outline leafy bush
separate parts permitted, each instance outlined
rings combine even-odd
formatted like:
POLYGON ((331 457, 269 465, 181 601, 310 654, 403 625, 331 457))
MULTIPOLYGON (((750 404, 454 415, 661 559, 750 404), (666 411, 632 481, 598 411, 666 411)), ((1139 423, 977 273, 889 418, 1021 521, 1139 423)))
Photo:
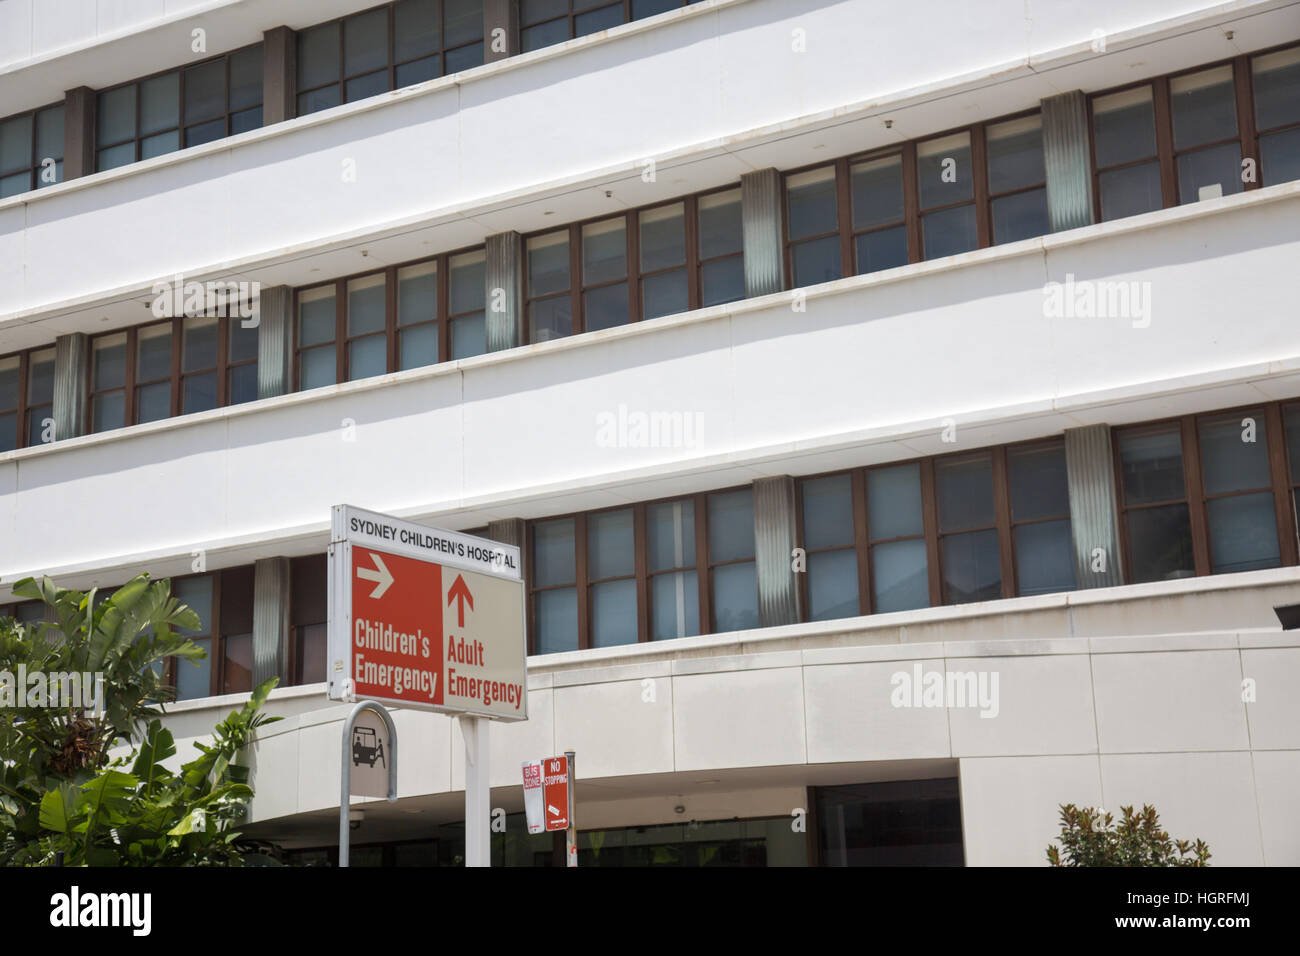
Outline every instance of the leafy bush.
POLYGON ((1052 843, 1046 850, 1049 864, 1057 866, 1205 867, 1211 855, 1205 841, 1172 840, 1160 827, 1156 809, 1149 804, 1136 814, 1131 806, 1121 806, 1123 818, 1117 825, 1112 815, 1094 808, 1081 808, 1069 803, 1060 807, 1061 849, 1052 843))
POLYGON ((248 768, 234 761, 251 742, 258 727, 275 720, 259 712, 276 679, 256 687, 248 703, 217 725, 212 745, 195 744, 200 754, 174 774, 161 764, 178 753, 171 733, 160 724, 161 705, 175 696, 162 677, 167 659, 189 661, 204 658, 205 652, 176 631, 200 627, 199 615, 170 596, 169 581, 152 582, 142 574, 96 605, 96 594, 58 588, 49 580, 24 579, 14 587, 15 595, 43 600, 55 620, 28 625, 0 617, 0 672, 103 674, 103 694, 99 709, 86 708, 80 700, 60 701, 60 706, 0 706, 0 863, 11 865, 230 865, 266 861, 263 853, 250 854, 234 829, 253 793, 248 783, 248 768), (113 758, 114 748, 128 751, 113 758))

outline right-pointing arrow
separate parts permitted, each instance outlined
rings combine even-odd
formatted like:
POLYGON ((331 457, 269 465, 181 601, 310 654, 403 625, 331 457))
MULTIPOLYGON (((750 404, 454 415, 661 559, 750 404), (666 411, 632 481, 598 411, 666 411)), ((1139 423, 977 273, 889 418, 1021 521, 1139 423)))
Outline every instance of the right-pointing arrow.
POLYGON ((371 599, 380 599, 394 582, 394 578, 379 554, 372 552, 367 552, 374 561, 377 569, 373 569, 362 566, 356 567, 356 576, 361 579, 376 582, 377 586, 370 594, 371 599))

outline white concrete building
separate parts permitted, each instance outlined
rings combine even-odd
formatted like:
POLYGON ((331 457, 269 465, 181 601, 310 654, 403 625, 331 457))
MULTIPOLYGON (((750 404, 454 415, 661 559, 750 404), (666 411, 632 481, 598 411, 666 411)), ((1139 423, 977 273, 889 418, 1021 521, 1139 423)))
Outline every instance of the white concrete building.
MULTIPOLYGON (((335 852, 341 707, 325 702, 325 564, 330 506, 344 502, 520 546, 528 582, 529 721, 491 727, 493 804, 509 814, 493 859, 513 864, 553 863, 552 841, 524 834, 519 761, 576 750, 582 864, 1043 864, 1060 805, 1155 804, 1172 835, 1206 839, 1218 865, 1300 865, 1300 643, 1273 610, 1300 602, 1300 325, 1292 282, 1300 256, 1300 4, 1292 0, 1050 0, 882 4, 861 0, 204 0, 8 0, 0 5, 0 605, 20 577, 47 573, 67 587, 116 586, 140 571, 166 577, 203 618, 207 664, 182 667, 169 722, 179 739, 199 739, 263 677, 280 675, 256 761, 250 834, 277 841, 308 863, 335 852)), ((367 804, 353 863, 453 863, 463 847, 463 743, 450 717, 400 711, 400 800, 367 804)))

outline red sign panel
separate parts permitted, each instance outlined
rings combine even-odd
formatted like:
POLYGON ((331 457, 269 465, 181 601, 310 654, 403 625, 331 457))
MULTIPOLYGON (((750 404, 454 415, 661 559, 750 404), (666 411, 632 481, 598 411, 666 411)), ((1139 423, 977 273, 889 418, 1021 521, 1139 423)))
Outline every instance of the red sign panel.
POLYGON ((566 830, 569 825, 569 775, 568 760, 566 756, 546 758, 542 764, 543 807, 546 831, 566 830))
POLYGON ((426 705, 442 705, 444 698, 444 649, 442 629, 442 566, 366 547, 353 547, 351 575, 352 623, 351 646, 353 678, 357 697, 401 701, 426 705))

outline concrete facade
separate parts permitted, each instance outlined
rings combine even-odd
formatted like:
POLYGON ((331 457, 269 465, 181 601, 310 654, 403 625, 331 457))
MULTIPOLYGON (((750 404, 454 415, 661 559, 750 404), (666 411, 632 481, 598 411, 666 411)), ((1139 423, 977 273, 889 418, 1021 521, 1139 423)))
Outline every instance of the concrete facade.
MULTIPOLYGON (((48 573, 66 587, 113 586, 144 570, 157 577, 257 564, 259 671, 286 677, 289 559, 324 553, 331 506, 345 502, 458 531, 510 522, 529 561, 524 522, 766 481, 786 492, 761 571, 775 583, 794 526, 789 479, 1300 397, 1300 326, 1290 277, 1300 259, 1300 179, 1111 221, 1092 223, 1091 185, 1080 182, 1087 94, 1300 40, 1300 3, 1273 1, 921 2, 897 7, 862 0, 710 0, 479 67, 0 201, 0 356, 140 325, 156 284, 176 277, 260 282, 275 319, 264 325, 261 399, 0 453, 0 606, 20 577, 48 573), (766 193, 745 209, 751 287, 781 289, 773 278, 784 172, 1053 104, 1060 232, 554 340, 520 345, 527 319, 523 235, 742 183, 766 193), (488 243, 490 291, 504 287, 506 318, 488 319, 492 352, 319 388, 293 392, 295 289, 488 243), (639 408, 697 415, 704 428, 689 447, 609 447, 596 440, 600 414, 639 408), (1055 316, 1044 305, 1050 283, 1122 282, 1144 290, 1145 311, 1109 318, 1055 316)), ((1209 842, 1217 865, 1300 865, 1300 631, 1281 631, 1273 606, 1300 603, 1300 566, 1127 585, 1121 562, 1079 590, 529 657, 529 719, 491 727, 493 803, 515 814, 523 808, 518 762, 572 749, 579 754, 582 827, 795 816, 808 810, 811 787, 957 777, 966 865, 1040 865, 1057 830, 1057 806, 1155 803, 1172 835, 1209 842), (996 718, 970 706, 898 706, 896 674, 997 675, 996 718)), ((14 0, 0 5, 0 118, 186 63, 195 28, 207 30, 208 54, 259 42, 269 29, 299 29, 369 7, 356 0, 14 0)), ((287 719, 265 728, 255 755, 250 833, 304 848, 333 842, 338 808, 340 707, 325 702, 324 684, 277 688, 266 709, 287 719)), ((448 716, 402 711, 398 804, 367 804, 368 826, 380 839, 408 839, 430 823, 462 819, 463 742, 448 716)), ((1106 434, 1076 454, 1071 498, 1118 551, 1106 434)), ((170 725, 185 757, 246 694, 211 697, 168 706, 170 725)), ((767 613, 780 620, 804 612, 789 585, 767 613)), ((1088 542, 1076 541, 1079 574, 1087 567, 1088 542)))

